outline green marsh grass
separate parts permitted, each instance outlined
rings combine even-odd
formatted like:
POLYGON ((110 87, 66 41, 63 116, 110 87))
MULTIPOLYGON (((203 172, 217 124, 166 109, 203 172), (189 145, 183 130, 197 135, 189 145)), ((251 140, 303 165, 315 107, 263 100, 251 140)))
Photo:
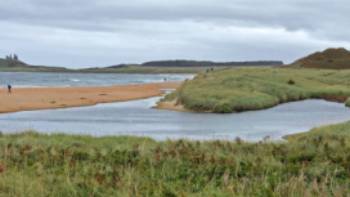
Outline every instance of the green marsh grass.
MULTIPOLYGON (((186 81, 183 86, 166 98, 175 99, 186 108, 195 111, 203 111, 225 113, 262 109, 271 107, 281 103, 313 98, 325 99, 345 102, 350 93, 350 70, 329 70, 293 68, 241 68, 239 69, 224 69, 205 73, 201 73, 192 80, 186 81)), ((349 105, 350 101, 346 103, 349 105)))
MULTIPOLYGON (((292 138, 287 142, 263 142, 249 143, 238 139, 234 141, 190 141, 182 140, 158 142, 148 138, 126 137, 110 137, 96 138, 85 136, 72 136, 60 134, 50 135, 43 135, 32 132, 12 135, 1 135, 0 140, 0 196, 131 196, 284 196, 346 196, 350 183, 350 135, 337 135, 337 127, 334 131, 325 135, 321 132, 300 138, 292 138)), ((350 124, 346 124, 344 130, 350 130, 350 124)))

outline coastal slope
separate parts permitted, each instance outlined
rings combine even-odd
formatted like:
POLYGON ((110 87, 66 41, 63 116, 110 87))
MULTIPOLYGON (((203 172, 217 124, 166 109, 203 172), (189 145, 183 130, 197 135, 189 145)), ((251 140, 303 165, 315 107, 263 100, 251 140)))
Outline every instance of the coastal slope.
POLYGON ((68 72, 73 70, 71 70, 63 67, 43 66, 38 66, 30 65, 24 62, 19 60, 9 59, 4 59, 0 58, 0 72, 68 72))
POLYGON ((344 48, 330 48, 320 52, 316 52, 300 59, 291 64, 290 66, 294 67, 309 68, 332 69, 350 69, 350 51, 349 51, 344 48))

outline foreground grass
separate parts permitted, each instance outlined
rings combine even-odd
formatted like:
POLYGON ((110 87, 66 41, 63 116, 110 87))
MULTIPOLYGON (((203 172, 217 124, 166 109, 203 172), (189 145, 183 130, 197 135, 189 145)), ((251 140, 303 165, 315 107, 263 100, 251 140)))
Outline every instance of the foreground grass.
MULTIPOLYGON (((350 71, 346 70, 339 71, 333 70, 329 70, 281 68, 244 68, 240 69, 226 69, 200 74, 193 80, 188 81, 174 93, 168 96, 168 100, 175 99, 178 104, 182 104, 186 108, 195 111, 204 111, 224 113, 261 109, 271 107, 281 103, 311 98, 321 98, 345 102, 350 95, 350 71)), ((350 101, 347 101, 347 105, 350 105, 350 101)))
MULTIPOLYGON (((337 127, 332 127, 332 132, 323 133, 327 128, 322 128, 315 134, 308 136, 290 138, 289 142, 271 143, 265 142, 249 143, 238 140, 234 142, 218 141, 201 142, 180 140, 174 141, 157 142, 146 138, 124 137, 113 137, 95 138, 84 136, 53 135, 51 136, 28 133, 12 135, 1 135, 0 140, 0 196, 346 196, 350 183, 350 135, 337 135, 337 127)), ((338 129, 349 131, 350 122, 338 129)))

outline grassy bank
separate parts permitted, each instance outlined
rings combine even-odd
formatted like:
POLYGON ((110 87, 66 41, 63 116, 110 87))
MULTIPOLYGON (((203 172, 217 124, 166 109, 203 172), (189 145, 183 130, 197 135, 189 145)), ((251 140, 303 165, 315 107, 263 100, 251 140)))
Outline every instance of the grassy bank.
POLYGON ((343 137, 345 141, 346 139, 350 137, 350 121, 344 123, 331 125, 318 128, 315 128, 307 132, 291 135, 284 137, 288 140, 294 140, 292 141, 302 140, 306 138, 315 137, 320 137, 318 136, 327 137, 333 136, 335 135, 339 137, 343 137))
MULTIPOLYGON (((178 104, 182 104, 185 108, 196 111, 206 111, 224 113, 261 109, 271 107, 281 103, 312 98, 320 98, 345 102, 350 93, 350 71, 346 70, 339 71, 335 70, 329 70, 281 68, 244 68, 240 69, 226 69, 200 74, 193 80, 188 81, 172 95, 167 96, 167 100, 175 99, 178 104)), ((350 100, 346 103, 350 106, 350 100)))
MULTIPOLYGON (((205 142, 175 141, 157 142, 146 138, 124 137, 114 137, 94 138, 83 136, 54 135, 50 136, 31 133, 12 135, 1 135, 0 140, 0 196, 7 196, 211 196, 340 196, 344 196, 350 185, 350 136, 338 135, 335 128, 333 133, 323 136, 322 131, 318 134, 291 139, 285 143, 247 143, 240 140, 233 142, 217 141, 205 142)), ((350 128, 349 123, 345 128, 350 128)))

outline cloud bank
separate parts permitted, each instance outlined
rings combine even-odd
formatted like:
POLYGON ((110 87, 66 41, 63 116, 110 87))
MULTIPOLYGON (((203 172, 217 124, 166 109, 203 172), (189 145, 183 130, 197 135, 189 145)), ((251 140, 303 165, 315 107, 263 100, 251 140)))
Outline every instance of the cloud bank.
POLYGON ((103 0, 25 0, 9 0, 1 3, 0 8, 0 54, 17 53, 24 60, 33 64, 66 66, 71 67, 100 66, 111 65, 119 63, 137 63, 150 60, 169 59, 189 59, 223 61, 266 60, 282 60, 286 62, 292 61, 308 53, 330 47, 345 47, 350 48, 350 21, 350 2, 343 0, 330 1, 320 0, 264 0, 179 0, 175 1, 165 0, 141 0, 125 1, 103 0))

